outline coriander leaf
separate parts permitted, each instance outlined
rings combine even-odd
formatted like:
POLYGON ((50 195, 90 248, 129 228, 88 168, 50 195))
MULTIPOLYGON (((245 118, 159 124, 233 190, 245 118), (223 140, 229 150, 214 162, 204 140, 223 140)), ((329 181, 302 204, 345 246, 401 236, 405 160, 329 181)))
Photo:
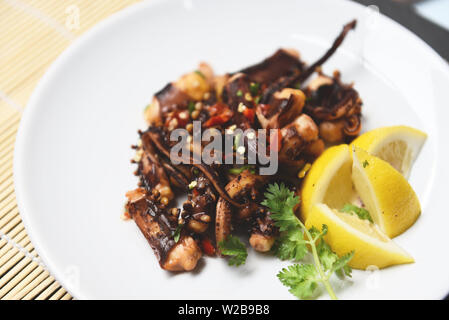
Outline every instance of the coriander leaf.
POLYGON ((309 230, 309 232, 312 237, 312 239, 316 239, 320 238, 321 234, 320 230, 318 229, 314 226, 312 226, 309 230))
POLYGON ((293 210, 295 206, 299 203, 299 198, 282 183, 279 185, 276 183, 268 186, 267 191, 265 194, 265 199, 262 203, 262 205, 267 206, 272 213, 271 218, 275 221, 275 225, 278 226, 281 232, 289 229, 290 228, 300 228, 299 221, 295 215, 293 210))
POLYGON ((236 93, 237 96, 239 97, 243 96, 243 94, 242 90, 238 90, 236 93))
POLYGON ((340 209, 340 212, 343 212, 351 214, 355 213, 359 218, 363 220, 367 220, 373 223, 372 217, 371 216, 368 210, 365 209, 349 203, 348 203, 344 205, 342 209, 340 209))
POLYGON ((325 224, 322 225, 321 237, 325 236, 327 234, 328 230, 328 226, 325 224))
POLYGON ((293 260, 298 261, 304 258, 308 250, 306 246, 307 241, 304 238, 303 230, 299 221, 294 212, 294 208, 299 202, 299 198, 283 184, 273 184, 269 185, 265 194, 266 199, 261 204, 268 207, 272 214, 270 216, 281 232, 280 236, 277 240, 273 249, 273 250, 278 257, 283 260, 293 260))
POLYGON ((333 252, 328 244, 322 239, 320 239, 316 246, 319 259, 325 271, 331 270, 334 265, 338 260, 338 255, 333 252))
POLYGON ((333 252, 331 248, 323 238, 323 236, 327 233, 328 229, 327 225, 323 224, 321 232, 315 238, 319 239, 316 244, 316 248, 317 252, 320 262, 323 267, 324 271, 336 272, 341 279, 344 275, 351 276, 351 272, 352 270, 347 264, 352 258, 354 254, 354 251, 344 255, 339 258, 337 254, 333 252))
POLYGON ((280 185, 276 184, 269 185, 265 194, 265 200, 261 203, 270 210, 271 214, 270 216, 280 231, 280 236, 275 243, 273 250, 279 258, 299 261, 307 254, 309 244, 313 258, 313 264, 297 264, 281 270, 277 276, 284 285, 290 288, 289 291, 298 298, 305 299, 313 297, 319 283, 323 284, 332 299, 337 299, 329 280, 333 272, 342 277, 346 274, 350 277, 351 269, 347 264, 354 254, 352 253, 339 257, 325 241, 323 237, 328 233, 328 226, 323 224, 321 230, 313 226, 308 231, 302 222, 295 216, 294 209, 299 202, 299 198, 282 183, 280 185))
POLYGON ((344 255, 334 262, 332 266, 332 271, 335 271, 337 275, 341 278, 345 275, 349 277, 353 276, 352 275, 352 268, 347 265, 354 255, 354 251, 351 251, 351 252, 344 255))
POLYGON ((177 243, 179 241, 182 229, 184 225, 185 224, 178 224, 178 225, 175 230, 173 235, 174 239, 175 242, 177 243))
POLYGON ((230 256, 228 263, 231 267, 233 265, 240 266, 246 262, 247 255, 247 250, 245 245, 241 242, 239 238, 231 235, 229 235, 225 240, 218 243, 221 254, 228 256, 230 256))
POLYGON ((317 240, 318 240, 327 234, 328 229, 327 225, 323 224, 322 226, 322 230, 321 231, 314 226, 312 226, 309 230, 309 232, 312 237, 312 239, 310 240, 317 242, 317 240))
POLYGON ((277 276, 282 284, 290 288, 289 292, 301 299, 307 299, 313 297, 315 291, 318 285, 318 274, 314 266, 310 264, 296 264, 283 269, 277 274, 277 276))
POLYGON ((304 238, 302 230, 297 228, 293 229, 293 228, 280 235, 274 245, 273 249, 276 255, 282 260, 291 260, 298 261, 304 258, 308 251, 306 245, 306 241, 304 238))

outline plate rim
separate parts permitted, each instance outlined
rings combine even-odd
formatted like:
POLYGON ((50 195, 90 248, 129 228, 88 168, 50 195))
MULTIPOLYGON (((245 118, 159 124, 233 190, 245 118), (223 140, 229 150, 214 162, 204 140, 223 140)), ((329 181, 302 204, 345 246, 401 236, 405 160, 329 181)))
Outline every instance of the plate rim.
MULTIPOLYGON (((13 158, 13 170, 14 190, 19 213, 22 221, 33 246, 45 268, 56 281, 75 299, 89 299, 83 294, 81 289, 78 289, 65 279, 62 273, 47 256, 46 249, 40 246, 39 235, 33 232, 29 217, 32 210, 28 210, 24 194, 24 183, 21 182, 23 174, 21 170, 23 159, 20 155, 24 152, 28 123, 33 120, 33 115, 39 108, 38 100, 42 94, 51 83, 51 81, 61 66, 75 54, 89 39, 94 38, 103 31, 108 29, 110 25, 116 24, 132 15, 139 10, 151 8, 163 3, 170 2, 177 2, 181 6, 181 1, 171 0, 154 0, 150 1, 144 1, 133 4, 119 11, 112 14, 92 27, 73 41, 51 64, 34 89, 23 111, 18 129, 16 135, 13 158)), ((389 17, 380 12, 380 17, 389 22, 396 28, 400 29, 402 33, 407 34, 413 38, 415 43, 427 53, 441 68, 439 71, 446 74, 449 80, 449 64, 431 47, 423 40, 413 32, 389 17)), ((359 3, 348 0, 341 1, 341 4, 348 5, 365 9, 367 7, 359 3)), ((439 298, 444 299, 449 293, 449 283, 446 290, 439 298)), ((321 0, 330 2, 332 0, 321 0)))

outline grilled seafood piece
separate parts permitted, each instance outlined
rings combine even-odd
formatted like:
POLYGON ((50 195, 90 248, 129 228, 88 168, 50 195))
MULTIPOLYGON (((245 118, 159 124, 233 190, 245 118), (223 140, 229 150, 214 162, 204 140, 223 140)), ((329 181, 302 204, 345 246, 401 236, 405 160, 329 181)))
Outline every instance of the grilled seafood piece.
POLYGON ((155 192, 150 194, 142 188, 127 192, 128 202, 126 206, 126 210, 137 225, 149 243, 155 253, 161 267, 162 268, 169 271, 190 271, 194 269, 198 261, 202 257, 202 252, 192 237, 187 235, 182 235, 179 241, 175 243, 174 234, 177 226, 177 222, 170 215, 165 209, 165 206, 160 204, 159 200, 160 196, 155 192))
POLYGON ((319 125, 320 135, 324 141, 331 143, 336 143, 347 142, 351 140, 361 132, 361 108, 363 103, 357 91, 353 88, 352 84, 344 84, 341 80, 340 74, 337 70, 332 77, 320 73, 317 78, 313 79, 308 86, 306 93, 309 98, 304 111, 311 116, 319 125))

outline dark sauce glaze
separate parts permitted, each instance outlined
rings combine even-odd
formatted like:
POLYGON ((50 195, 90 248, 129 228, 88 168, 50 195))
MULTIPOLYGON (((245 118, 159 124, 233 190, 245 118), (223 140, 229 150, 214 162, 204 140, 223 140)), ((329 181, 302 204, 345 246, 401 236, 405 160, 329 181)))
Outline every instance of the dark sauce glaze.
POLYGON ((154 201, 148 196, 147 196, 135 202, 129 202, 127 205, 127 209, 130 214, 154 251, 157 258, 162 268, 170 251, 174 246, 176 244, 173 238, 173 234, 176 228, 176 222, 168 218, 168 213, 156 205, 154 201))

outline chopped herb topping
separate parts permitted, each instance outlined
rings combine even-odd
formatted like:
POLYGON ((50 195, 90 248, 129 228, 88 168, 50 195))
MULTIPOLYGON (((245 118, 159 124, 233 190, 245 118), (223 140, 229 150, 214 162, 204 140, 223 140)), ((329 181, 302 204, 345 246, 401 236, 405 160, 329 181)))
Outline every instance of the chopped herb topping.
POLYGON ((199 75, 204 79, 206 78, 204 74, 200 71, 199 70, 195 70, 195 73, 199 75))
POLYGON ((239 97, 243 96, 243 94, 242 90, 238 90, 236 93, 237 96, 239 97))
POLYGON ((363 168, 366 168, 369 164, 370 163, 366 160, 365 160, 362 165, 363 165, 363 168))
POLYGON ((229 173, 237 175, 241 173, 245 170, 249 170, 252 174, 255 174, 255 166, 253 165, 244 165, 238 168, 230 168, 228 171, 229 173))
POLYGON ((260 85, 261 84, 252 82, 251 84, 250 82, 250 86, 249 89, 252 96, 256 96, 257 95, 259 91, 260 85))
POLYGON ((243 265, 246 261, 247 255, 248 255, 246 247, 239 238, 232 235, 229 235, 226 240, 219 242, 218 245, 222 254, 230 257, 228 263, 231 267, 232 265, 238 266, 243 265))
POLYGON ((345 204, 341 210, 340 208, 340 212, 344 212, 346 213, 353 214, 355 213, 359 218, 363 220, 367 220, 373 223, 372 217, 371 216, 368 210, 365 209, 349 203, 347 204, 345 204))
POLYGON ((195 103, 193 101, 189 101, 188 106, 188 111, 191 116, 192 113, 195 109, 195 103))
POLYGON ((184 224, 178 224, 177 228, 175 230, 173 235, 174 239, 175 242, 177 243, 179 241, 182 229, 183 229, 184 224))
POLYGON ((240 145, 241 135, 240 133, 239 133, 235 135, 234 140, 234 148, 237 150, 238 149, 240 145))
POLYGON ((149 104, 145 107, 144 112, 146 112, 150 107, 151 109, 152 105, 151 103, 149 104))

